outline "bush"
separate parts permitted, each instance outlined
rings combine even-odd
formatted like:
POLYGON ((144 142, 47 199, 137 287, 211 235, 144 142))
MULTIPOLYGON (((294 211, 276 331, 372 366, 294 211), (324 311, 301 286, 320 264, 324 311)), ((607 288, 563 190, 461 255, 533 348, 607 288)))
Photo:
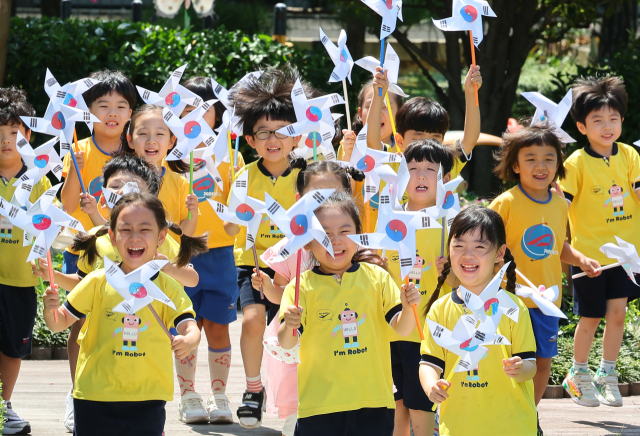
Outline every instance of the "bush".
MULTIPOLYGON (((69 329, 62 332, 54 333, 47 326, 43 317, 43 303, 42 296, 44 291, 38 285, 35 290, 38 296, 37 305, 38 303, 37 314, 33 331, 33 346, 54 347, 66 347, 67 343, 67 338, 69 333, 69 329)), ((52 262, 55 270, 60 271, 62 262, 62 253, 53 254, 52 262)), ((63 303, 66 299, 65 291, 61 291, 61 300, 63 303)), ((45 282, 45 289, 50 284, 45 282)))

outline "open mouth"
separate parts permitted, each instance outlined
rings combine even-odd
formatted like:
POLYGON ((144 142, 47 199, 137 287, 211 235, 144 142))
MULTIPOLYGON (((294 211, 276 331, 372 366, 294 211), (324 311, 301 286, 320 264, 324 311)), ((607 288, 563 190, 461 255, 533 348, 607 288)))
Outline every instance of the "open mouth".
POLYGON ((136 258, 140 258, 143 254, 145 250, 146 249, 139 247, 135 247, 137 248, 128 248, 127 251, 130 257, 135 259, 136 258))
POLYGON ((270 153, 278 153, 281 149, 282 148, 275 146, 277 147, 267 147, 267 152, 270 153))
POLYGON ((464 272, 471 273, 473 273, 477 271, 479 267, 478 265, 466 264, 461 264, 461 266, 464 272))
POLYGON ((12 151, 12 148, 10 147, 3 147, 2 150, 3 153, 7 153, 12 151))
POLYGON ((607 141, 612 139, 613 138, 613 134, 605 134, 601 136, 603 139, 607 141))
POLYGON ((118 122, 114 121, 108 121, 104 124, 108 127, 116 127, 120 124, 118 122))
POLYGON ((428 187, 424 185, 419 185, 415 187, 416 192, 426 192, 428 189, 428 187))
POLYGON ((158 154, 158 150, 156 149, 145 149, 145 154, 149 156, 157 156, 158 154))
POLYGON ((334 258, 338 258, 341 257, 346 254, 346 250, 334 250, 334 258))
POLYGON ((542 181, 546 180, 547 176, 546 174, 533 174, 533 178, 536 180, 542 181))

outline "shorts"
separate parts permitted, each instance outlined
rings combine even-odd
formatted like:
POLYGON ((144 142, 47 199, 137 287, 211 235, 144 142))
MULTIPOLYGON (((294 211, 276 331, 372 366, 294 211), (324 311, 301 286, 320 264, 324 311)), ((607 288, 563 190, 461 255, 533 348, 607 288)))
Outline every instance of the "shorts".
POLYGON ((355 435, 378 436, 392 436, 394 428, 394 410, 385 408, 364 408, 362 409, 324 414, 303 418, 299 418, 296 425, 294 436, 350 436, 355 435))
POLYGON ((539 308, 529 308, 529 312, 532 326, 536 343, 536 356, 543 358, 551 358, 558 355, 557 340, 559 328, 559 318, 545 315, 539 308))
POLYGON ((20 359, 32 353, 32 348, 33 330, 37 313, 37 295, 34 287, 16 287, 0 284, 0 352, 8 357, 20 359))
POLYGON ((74 436, 162 436, 166 420, 165 401, 158 400, 126 402, 106 402, 74 399, 74 413, 75 417, 74 436))
POLYGON ((428 412, 432 412, 433 401, 432 403, 424 391, 420 382, 419 375, 420 362, 421 358, 420 351, 421 343, 406 341, 395 341, 390 343, 392 372, 393 380, 396 390, 394 397, 395 401, 402 400, 405 407, 412 410, 418 410, 428 412))
MULTIPOLYGON (((590 278, 585 276, 573 280, 574 296, 574 306, 573 310, 574 314, 585 317, 596 318, 603 318, 606 313, 606 301, 611 299, 626 298, 630 301, 640 297, 640 287, 636 286, 629 278, 625 271, 621 266, 602 271, 600 277, 590 278)), ((580 268, 572 266, 572 275, 582 272, 580 268)))
POLYGON ((192 258, 191 263, 199 275, 199 284, 195 287, 185 287, 185 291, 192 301, 197 321, 203 318, 215 323, 225 325, 229 324, 237 319, 237 302, 239 294, 233 251, 233 246, 208 249, 209 251, 192 258))
MULTIPOLYGON (((272 303, 265 296, 264 299, 260 299, 260 291, 253 288, 251 282, 251 277, 253 273, 254 266, 236 266, 237 276, 237 281, 240 292, 240 303, 242 309, 247 306, 253 304, 261 304, 266 307, 267 317, 267 324, 269 324, 279 311, 280 305, 272 303)), ((269 268, 260 268, 260 270, 264 272, 273 279, 275 272, 269 268)))
POLYGON ((79 254, 74 254, 65 250, 63 253, 63 259, 61 271, 64 274, 75 274, 78 272, 78 268, 77 264, 79 259, 79 254))

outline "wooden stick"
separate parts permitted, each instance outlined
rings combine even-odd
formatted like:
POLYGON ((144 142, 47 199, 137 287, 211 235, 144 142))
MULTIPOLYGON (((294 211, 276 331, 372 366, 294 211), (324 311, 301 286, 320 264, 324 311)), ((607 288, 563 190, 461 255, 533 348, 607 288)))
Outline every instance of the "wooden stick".
MULTIPOLYGON (((454 374, 454 371, 458 364, 461 358, 459 355, 453 367, 450 370, 445 380, 449 383, 451 383, 452 378, 454 374)), ((432 405, 432 411, 435 411, 437 408, 437 404, 432 405)), ((443 390, 448 391, 448 387, 443 390)))
POLYGON ((443 217, 441 220, 442 229, 441 236, 441 256, 439 257, 444 257, 445 234, 446 224, 446 217, 443 217))
MULTIPOLYGON (((298 309, 299 307, 299 295, 300 281, 300 277, 301 259, 302 249, 299 249, 297 253, 296 274, 295 297, 295 305, 298 309)), ((297 333, 296 329, 293 329, 293 336, 296 337, 297 333)))
MULTIPOLYGON (((59 291, 54 282, 54 275, 50 250, 48 250, 47 253, 47 258, 49 274, 50 279, 49 280, 51 289, 53 290, 57 290, 59 294, 59 291)), ((54 322, 57 323, 58 321, 57 310, 53 312, 54 318, 54 322)))
MULTIPOLYGON (((252 246, 256 271, 258 277, 260 277, 260 273, 259 260, 256 247, 254 242, 253 246, 252 246)), ((260 288, 260 299, 264 299, 263 287, 261 285, 260 288)))
MULTIPOLYGON (((501 347, 503 355, 505 359, 509 359, 509 356, 507 352, 506 347, 505 345, 501 343, 501 347)), ((517 387, 517 383, 514 378, 509 377, 511 381, 512 387, 515 388, 517 387)), ((498 335, 501 335, 499 327, 498 327, 496 331, 498 335)))
POLYGON ((233 155, 231 141, 231 134, 230 130, 227 130, 228 142, 229 159, 230 163, 232 178, 232 184, 235 180, 235 169, 233 163, 233 155))
MULTIPOLYGON (((174 338, 172 334, 169 331, 151 304, 148 304, 147 306, 156 319, 167 336, 169 338, 170 342, 172 342, 174 338)), ((193 366, 191 362, 188 359, 188 355, 186 359, 187 364, 191 367, 193 366)))
MULTIPOLYGON (((596 271, 601 271, 613 268, 624 264, 624 262, 618 262, 613 264, 598 268, 596 271)), ((586 272, 582 272, 574 275, 572 275, 572 279, 579 278, 587 275, 587 273, 586 272)))
POLYGON ((77 139, 77 135, 75 129, 74 130, 74 140, 76 149, 72 148, 71 153, 71 157, 78 177, 81 187, 83 195, 87 193, 85 187, 79 167, 77 161, 75 157, 75 149, 79 150, 77 139))
POLYGON ((539 295, 543 295, 539 292, 538 287, 537 287, 526 277, 525 277, 523 273, 522 273, 516 268, 515 272, 518 275, 526 282, 528 286, 538 293, 539 295))
POLYGON ((350 114, 350 113, 347 90, 346 79, 342 80, 343 87, 344 101, 345 99, 346 114, 348 130, 350 131, 352 130, 350 114))
MULTIPOLYGON (((471 48, 472 62, 472 66, 475 67, 476 65, 475 51, 475 47, 472 34, 472 32, 470 29, 469 33, 471 48)), ((474 84, 475 92, 475 98, 476 106, 479 106, 478 89, 478 88, 477 84, 474 84)))
MULTIPOLYGON (((419 314, 417 308, 418 308, 417 304, 413 304, 412 307, 413 312, 418 330, 421 340, 425 340, 424 334, 421 326, 419 314)), ((408 288, 409 282, 408 274, 405 278, 405 283, 408 288)))
MULTIPOLYGON (((194 193, 193 189, 193 185, 194 179, 193 181, 194 161, 194 155, 193 151, 191 152, 190 153, 190 158, 189 175, 190 175, 189 179, 189 183, 190 187, 189 189, 190 195, 194 193)), ((190 210, 188 213, 188 220, 191 220, 192 216, 192 214, 190 210)))

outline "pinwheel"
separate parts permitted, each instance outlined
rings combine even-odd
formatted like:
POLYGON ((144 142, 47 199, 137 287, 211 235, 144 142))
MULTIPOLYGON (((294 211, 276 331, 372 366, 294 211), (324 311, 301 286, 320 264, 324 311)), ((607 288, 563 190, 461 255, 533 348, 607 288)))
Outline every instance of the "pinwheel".
MULTIPOLYGON (((53 105, 55 110, 60 110, 60 105, 66 105, 76 108, 85 112, 89 112, 88 107, 82 95, 88 90, 102 81, 92 78, 84 78, 61 86, 47 67, 44 89, 50 99, 50 104, 53 105)), ((89 120, 83 120, 92 133, 93 131, 93 122, 90 118, 89 120)), ((74 133, 74 141, 75 139, 75 131, 74 133)))
POLYGON ((137 85, 137 89, 142 99, 146 103, 169 108, 175 115, 180 116, 187 104, 193 106, 200 106, 202 99, 179 84, 181 78, 188 64, 186 64, 175 70, 162 88, 159 93, 152 92, 137 85))
MULTIPOLYGON (((497 17, 487 1, 477 0, 453 0, 452 9, 452 17, 441 20, 432 19, 435 26, 444 31, 469 31, 472 57, 472 66, 476 67, 475 56, 475 48, 482 42, 484 30, 483 27, 482 16, 493 17, 497 17)), ((477 91, 477 85, 475 85, 476 95, 476 106, 479 106, 477 91)))
MULTIPOLYGON (((345 103, 343 99, 339 94, 335 93, 308 100, 304 92, 300 79, 298 79, 295 84, 292 90, 291 95, 296 116, 297 122, 280 129, 277 132, 294 137, 302 134, 317 131, 322 138, 326 132, 335 132, 335 128, 333 115, 330 110, 332 106, 345 103)), ((317 161, 317 137, 312 138, 313 144, 314 161, 317 161)))
POLYGON ((325 157, 325 160, 336 160, 336 155, 332 145, 331 144, 335 131, 331 132, 326 132, 322 137, 318 131, 311 132, 299 142, 297 147, 292 152, 295 157, 303 158, 307 160, 314 158, 314 144, 316 144, 316 155, 321 154, 325 157))
POLYGON ((346 45, 347 37, 345 30, 341 30, 339 37, 337 46, 330 40, 320 26, 319 31, 321 41, 335 66, 330 77, 329 82, 335 82, 342 81, 347 119, 348 130, 351 130, 351 123, 347 92, 346 79, 348 78, 351 84, 351 71, 354 65, 354 61, 346 45))
MULTIPOLYGON (((191 0, 153 0, 157 16, 165 18, 174 18, 178 13, 181 8, 183 1, 185 5, 185 27, 189 27, 187 23, 189 21, 187 11, 191 5, 191 0)), ((199 18, 205 18, 213 14, 214 0, 193 0, 193 9, 197 14, 199 18)))
MULTIPOLYGON (((278 254, 272 261, 277 262, 283 261, 293 253, 297 252, 295 303, 297 308, 299 300, 301 252, 302 247, 315 239, 326 249, 333 258, 333 249, 331 241, 325 232, 314 212, 335 190, 331 189, 319 189, 308 192, 290 208, 286 210, 266 192, 265 200, 268 216, 286 236, 286 241, 278 254)), ((294 329, 294 336, 297 334, 294 329)))
MULTIPOLYGON (((234 110, 230 111, 228 110, 224 112, 221 125, 216 130, 218 134, 211 146, 207 147, 203 155, 203 159, 209 158, 214 155, 216 168, 227 159, 231 163, 232 149, 231 145, 234 115, 234 110)), ((232 181, 235 180, 235 169, 233 165, 230 166, 232 177, 232 181)))
POLYGON ((109 209, 113 209, 116 203, 125 195, 132 193, 139 193, 140 191, 139 187, 136 182, 128 182, 121 188, 121 195, 103 186, 101 190, 104 198, 106 202, 109 209))
MULTIPOLYGON (((533 283, 527 282, 528 286, 523 286, 519 284, 516 284, 516 295, 517 295, 523 298, 530 298, 543 313, 548 316, 567 319, 566 315, 554 304, 560 296, 560 294, 558 286, 553 286, 549 288, 545 288, 545 286, 541 285, 537 288, 532 287, 533 283)), ((517 269, 516 273, 520 273, 517 269)), ((524 277, 520 274, 521 277, 524 277)))
POLYGON ((572 90, 569 90, 563 99, 557 104, 541 94, 537 92, 524 92, 520 94, 536 107, 536 111, 531 122, 531 126, 542 125, 546 124, 553 128, 555 134, 562 142, 567 143, 576 142, 576 140, 569 136, 561 127, 569 112, 572 105, 572 90))
POLYGON ((17 186, 16 190, 14 194, 16 201, 21 205, 25 205, 31 193, 34 183, 45 177, 50 170, 60 181, 62 176, 63 164, 59 156, 54 147, 59 138, 55 137, 34 150, 24 136, 18 130, 16 141, 17 149, 28 169, 22 176, 20 176, 13 186, 17 186))
MULTIPOLYGON (((600 249, 606 256, 612 259, 615 259, 619 262, 596 269, 599 271, 613 268, 617 266, 622 266, 627 274, 634 284, 638 285, 635 278, 635 274, 640 274, 640 258, 637 252, 635 245, 627 242, 616 236, 615 237, 618 245, 611 243, 604 244, 600 249)), ((585 272, 571 276, 573 279, 585 276, 585 272)))
MULTIPOLYGON (((265 202, 261 201, 249 196, 247 191, 248 181, 248 171, 244 171, 239 176, 233 183, 234 183, 229 200, 229 208, 223 204, 210 199, 207 200, 221 220, 233 223, 247 228, 246 235, 246 244, 245 249, 253 248, 253 252, 256 270, 259 276, 259 261, 255 244, 263 214, 266 213, 265 202)), ((260 290, 261 298, 264 298, 262 288, 260 290)))

